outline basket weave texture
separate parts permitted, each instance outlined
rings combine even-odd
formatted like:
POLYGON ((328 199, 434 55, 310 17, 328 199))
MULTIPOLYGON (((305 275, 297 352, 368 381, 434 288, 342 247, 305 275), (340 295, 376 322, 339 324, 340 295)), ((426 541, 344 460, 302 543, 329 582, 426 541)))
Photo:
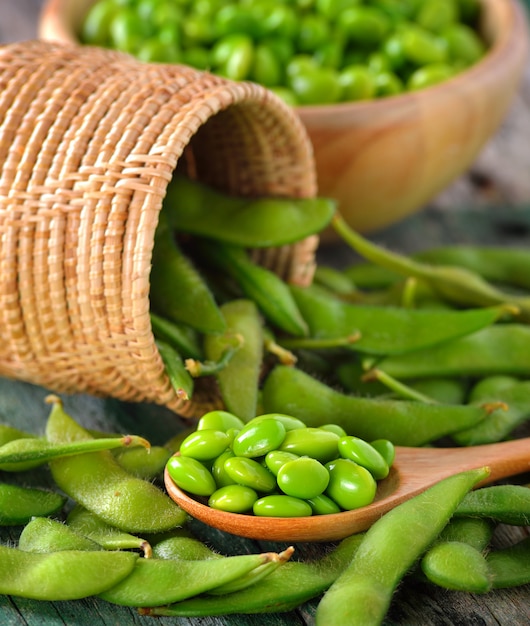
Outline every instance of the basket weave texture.
MULTIPOLYGON (((311 144, 301 123, 292 111, 268 91, 255 84, 233 82, 183 66, 149 65, 112 51, 33 41, 0 47, 0 375, 34 383, 62 393, 83 393, 162 404, 185 416, 197 415, 209 403, 214 390, 196 391, 191 402, 179 399, 173 391, 154 342, 149 317, 149 281, 154 234, 166 189, 177 167, 206 183, 239 195, 276 195, 304 197, 316 194, 316 179, 311 144)), ((289 281, 306 284, 312 276, 317 238, 311 237, 296 245, 256 252, 256 258, 289 281)))

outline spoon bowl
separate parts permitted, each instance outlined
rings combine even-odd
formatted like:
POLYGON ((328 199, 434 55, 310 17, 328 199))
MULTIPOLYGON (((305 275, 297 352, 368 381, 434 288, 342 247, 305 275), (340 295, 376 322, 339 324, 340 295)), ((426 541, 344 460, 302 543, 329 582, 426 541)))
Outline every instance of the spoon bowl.
POLYGON ((530 437, 512 441, 462 448, 430 448, 396 447, 396 457, 388 477, 379 482, 374 502, 366 507, 334 514, 295 518, 265 517, 225 512, 214 509, 198 501, 176 486, 166 470, 165 475, 165 485, 170 496, 180 507, 194 517, 211 526, 229 533, 253 539, 296 542, 319 542, 339 540, 368 528, 384 514, 402 502, 415 496, 446 477, 460 472, 485 466, 490 467, 490 475, 477 486, 483 485, 530 470, 530 437))

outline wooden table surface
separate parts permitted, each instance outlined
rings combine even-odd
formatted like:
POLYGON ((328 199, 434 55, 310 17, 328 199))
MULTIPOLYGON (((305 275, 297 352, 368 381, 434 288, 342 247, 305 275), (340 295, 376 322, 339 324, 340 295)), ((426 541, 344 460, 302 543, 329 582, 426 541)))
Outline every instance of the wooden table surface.
MULTIPOLYGON (((443 243, 495 243, 526 246, 530 244, 530 141, 530 64, 517 95, 501 128, 484 149, 470 170, 430 203, 421 213, 373 235, 377 240, 399 250, 412 251, 443 243)), ((530 585, 510 590, 498 591, 481 596, 447 591, 407 580, 398 591, 385 622, 385 626, 522 626, 530 624, 530 585)), ((289 614, 196 619, 162 618, 156 622, 133 611, 93 599, 71 602, 45 603, 0 595, 0 626, 37 626, 42 624, 102 626, 148 625, 153 623, 198 626, 273 626, 313 624, 317 601, 312 602, 289 614)), ((82 396, 65 398, 66 407, 84 426, 145 435, 154 443, 161 443, 184 425, 179 419, 160 408, 134 405, 82 396)), ((0 417, 8 421, 15 416, 19 427, 42 433, 48 409, 43 402, 47 390, 22 383, 0 379, 0 417)), ((35 37, 39 12, 44 0, 0 0, 0 43, 7 43, 35 37)), ((199 524, 196 528, 203 538, 225 553, 241 553, 281 547, 231 537, 208 529, 199 524)), ((348 263, 351 259, 348 249, 321 250, 321 260, 337 264, 348 263)), ((514 530, 504 528, 496 540, 502 545, 528 533, 528 528, 514 530)), ((0 543, 16 540, 17 529, 1 529, 0 543)), ((323 547, 297 546, 299 554, 319 555, 323 547)), ((44 472, 35 477, 46 486, 48 478, 44 472)), ((521 434, 530 434, 528 427, 521 434)))

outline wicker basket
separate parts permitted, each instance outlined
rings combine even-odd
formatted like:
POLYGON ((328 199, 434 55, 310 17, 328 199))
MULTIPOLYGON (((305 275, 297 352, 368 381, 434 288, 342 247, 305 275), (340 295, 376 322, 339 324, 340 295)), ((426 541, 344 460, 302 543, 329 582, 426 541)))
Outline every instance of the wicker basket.
MULTIPOLYGON (((149 281, 154 234, 166 187, 177 167, 204 182, 240 195, 312 196, 317 188, 311 145, 297 116, 268 91, 254 84, 236 83, 182 66, 148 65, 111 51, 33 41, 0 47, 0 338, 0 375, 34 383, 61 393, 81 392, 133 401, 160 403, 185 416, 198 415, 209 405, 216 390, 198 388, 191 402, 178 399, 170 384, 154 342, 149 315, 149 281)), ((290 281, 306 284, 313 276, 316 236, 292 246, 259 252, 259 261, 290 281)))

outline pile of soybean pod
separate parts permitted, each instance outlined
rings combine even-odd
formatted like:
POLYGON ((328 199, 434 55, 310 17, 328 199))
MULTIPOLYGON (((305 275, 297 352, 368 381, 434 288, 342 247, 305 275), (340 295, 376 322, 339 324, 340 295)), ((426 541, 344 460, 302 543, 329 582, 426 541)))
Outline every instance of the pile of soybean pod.
MULTIPOLYGON (((530 254, 523 250, 446 248, 407 258, 379 247, 348 228, 331 202, 321 198, 301 200, 232 198, 177 176, 170 186, 155 240, 151 294, 153 329, 168 372, 180 396, 193 399, 196 384, 217 385, 224 406, 245 422, 262 413, 284 413, 313 426, 336 423, 349 433, 369 440, 387 438, 397 445, 417 446, 474 445, 515 437, 530 414, 530 326, 530 254), (366 261, 341 271, 320 265, 311 287, 291 286, 254 262, 250 250, 294 243, 330 225, 366 261)), ((20 529, 17 545, 0 545, 0 593, 46 601, 67 600, 96 596, 114 604, 138 608, 143 615, 202 616, 289 611, 312 599, 317 599, 316 624, 382 624, 397 586, 405 575, 450 589, 478 593, 530 583, 530 545, 528 538, 503 549, 495 548, 494 533, 501 525, 530 525, 530 488, 523 481, 472 490, 487 470, 474 470, 454 475, 385 515, 366 532, 344 539, 319 561, 292 559, 293 547, 260 554, 222 556, 194 537, 188 518, 160 488, 163 468, 183 437, 179 434, 164 446, 151 446, 143 437, 85 430, 66 412, 58 398, 49 397, 52 404, 44 436, 19 430, 15 424, 0 425, 0 524, 20 529), (45 490, 12 484, 9 476, 45 466, 49 469, 56 488, 45 490), (59 570, 80 572, 76 577, 50 575, 59 570)))

